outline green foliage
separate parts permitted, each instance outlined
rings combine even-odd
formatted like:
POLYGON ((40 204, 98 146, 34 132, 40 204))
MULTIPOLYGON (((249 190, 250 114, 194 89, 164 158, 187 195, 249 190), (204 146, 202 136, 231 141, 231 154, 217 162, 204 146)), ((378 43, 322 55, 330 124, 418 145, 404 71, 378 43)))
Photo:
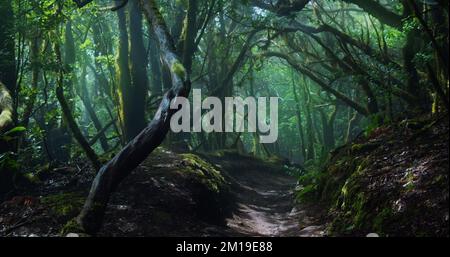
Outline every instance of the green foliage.
POLYGON ((5 142, 11 141, 18 138, 17 137, 23 132, 26 131, 26 128, 21 126, 17 126, 1 134, 0 135, 0 141, 7 141, 5 142))
POLYGON ((300 202, 311 202, 318 201, 321 193, 320 191, 322 182, 326 174, 318 170, 310 169, 303 174, 299 176, 298 181, 298 185, 296 189, 296 200, 300 202))
MULTIPOLYGON (((417 17, 402 17, 401 27, 389 27, 376 13, 339 1, 320 1, 321 13, 320 18, 311 12, 291 11, 294 1, 274 1, 273 5, 262 4, 256 7, 254 1, 202 1, 198 3, 195 37, 195 51, 192 56, 192 74, 187 74, 183 64, 177 61, 169 67, 155 67, 161 65, 157 38, 150 32, 152 25, 145 21, 141 29, 150 64, 140 68, 152 80, 138 95, 153 107, 158 106, 160 92, 170 87, 171 79, 167 69, 183 79, 192 78, 192 85, 220 98, 231 96, 279 97, 279 136, 277 144, 262 146, 251 133, 238 134, 243 146, 239 145, 240 151, 257 156, 273 156, 264 160, 274 165, 284 165, 279 156, 302 165, 305 169, 285 165, 283 171, 300 179, 296 197, 299 201, 310 201, 325 196, 356 216, 355 224, 361 223, 367 213, 363 211, 368 195, 353 193, 356 179, 352 174, 364 171, 364 160, 353 157, 375 150, 379 145, 350 141, 362 132, 367 137, 375 135, 378 127, 410 115, 417 104, 406 101, 401 93, 407 93, 414 81, 423 95, 413 95, 423 102, 426 113, 429 98, 439 105, 438 91, 429 79, 435 74, 445 94, 448 84, 448 75, 441 68, 438 52, 417 17), (368 98, 374 96, 380 112, 364 117, 368 98), (330 152, 333 147, 345 145, 346 154, 338 158, 330 152), (291 61, 269 56, 269 52, 289 55, 291 61), (410 50, 411 72, 407 72, 406 50, 410 50), (330 158, 334 160, 326 171, 321 168, 330 158), (339 175, 337 180, 327 179, 325 174, 339 175), (248 43, 251 47, 241 55, 242 47, 248 43), (229 80, 227 76, 233 67, 238 67, 229 80), (342 15, 330 15, 329 10, 338 10, 342 15), (249 32, 258 31, 252 39, 248 38, 249 32), (356 109, 364 115, 354 115, 356 109), (287 8, 289 13, 278 13, 287 8), (430 73, 428 66, 435 70, 430 73)), ((113 121, 112 126, 103 132, 111 148, 104 152, 98 141, 91 146, 106 161, 126 144, 122 134, 126 129, 122 126, 129 110, 142 109, 129 100, 138 94, 132 90, 140 83, 125 79, 129 74, 114 67, 120 34, 117 28, 117 12, 106 12, 101 8, 109 1, 95 1, 79 10, 72 1, 56 0, 11 1, 14 15, 14 32, 10 36, 17 50, 12 55, 18 69, 14 74, 18 76, 14 104, 17 124, 21 124, 25 111, 32 113, 26 128, 20 126, 0 134, 0 143, 9 144, 22 137, 18 154, 10 152, 0 153, 0 171, 20 171, 31 180, 35 179, 34 173, 47 162, 60 161, 70 164, 84 154, 72 137, 55 96, 55 88, 61 74, 71 113, 88 141, 96 136, 101 127, 113 121), (39 54, 34 61, 30 52, 35 39, 39 42, 39 54), (98 117, 98 122, 94 122, 86 107, 89 101, 98 117), (60 44, 63 64, 56 58, 55 47, 60 44), (66 33, 65 26, 70 20, 73 34, 66 33), (57 156, 62 152, 68 152, 70 160, 57 156), (37 75, 37 86, 32 84, 37 75), (33 74, 36 67, 39 74, 33 74)), ((157 15, 158 22, 166 22, 171 31, 179 57, 188 57, 183 51, 182 28, 186 27, 188 0, 158 1, 158 9, 164 17, 157 15)), ((183 155, 186 167, 180 168, 180 174, 192 177, 214 193, 221 190, 224 180, 217 168, 195 155, 183 155)), ((233 146, 237 135, 230 133, 223 137, 214 133, 189 136, 184 140, 191 146, 199 146, 197 150, 214 151, 233 146)), ((448 46, 448 29, 432 19, 426 21, 443 50, 448 46)), ((404 9, 402 1, 380 1, 384 8, 401 16, 404 9)), ((71 214, 73 205, 65 203, 53 210, 64 216, 71 214)), ((130 43, 124 42, 127 55, 123 60, 133 69, 130 43)), ((386 208, 376 222, 379 227, 390 212, 386 208)), ((409 181, 404 189, 410 192, 415 190, 413 180, 409 181)), ((130 41, 129 13, 125 10, 128 37, 130 41)), ((165 142, 169 147, 178 138, 174 136, 165 142)), ((144 117, 151 117, 153 113, 145 107, 144 117)), ((47 201, 62 202, 56 198, 47 201)), ((441 111, 438 105, 434 110, 441 111)))

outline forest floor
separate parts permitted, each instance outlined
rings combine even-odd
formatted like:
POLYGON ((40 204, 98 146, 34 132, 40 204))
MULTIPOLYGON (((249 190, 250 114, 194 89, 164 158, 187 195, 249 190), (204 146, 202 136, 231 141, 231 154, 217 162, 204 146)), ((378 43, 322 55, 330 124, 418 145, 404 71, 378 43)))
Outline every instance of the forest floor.
MULTIPOLYGON (((449 212, 449 164, 448 160, 449 122, 447 117, 420 117, 380 127, 335 150, 322 170, 306 172, 297 185, 297 178, 289 175, 284 161, 275 157, 263 159, 239 154, 234 151, 226 150, 209 153, 178 153, 160 147, 125 179, 111 198, 107 208, 103 226, 96 236, 365 236, 370 233, 376 233, 382 236, 448 236, 449 212), (294 194, 301 203, 294 201, 294 194)), ((0 206, 0 236, 64 236, 71 232, 65 225, 80 212, 95 174, 86 161, 81 158, 69 165, 43 168, 28 176, 27 182, 10 194, 0 206)))
MULTIPOLYGON (((107 209, 103 226, 97 236, 323 236, 324 227, 319 223, 318 211, 310 206, 297 206, 293 200, 293 191, 296 185, 296 179, 282 171, 282 163, 266 161, 225 151, 215 155, 178 154, 164 149, 158 149, 125 180, 111 199, 107 209)), ((34 186, 14 192, 14 196, 0 205, 0 236, 61 236, 71 231, 62 232, 65 224, 80 211, 94 175, 89 166, 81 163, 72 167, 61 167, 40 173, 34 186)))

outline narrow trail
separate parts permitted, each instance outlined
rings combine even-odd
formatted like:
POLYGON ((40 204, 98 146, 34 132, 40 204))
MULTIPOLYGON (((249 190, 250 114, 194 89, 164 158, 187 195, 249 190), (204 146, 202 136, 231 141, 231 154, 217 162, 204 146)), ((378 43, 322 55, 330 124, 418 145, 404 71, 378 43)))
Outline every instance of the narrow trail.
MULTIPOLYGON (((196 161, 188 165, 185 158, 170 151, 160 150, 144 162, 130 176, 125 179, 113 195, 107 208, 102 228, 97 236, 141 237, 146 236, 220 236, 224 237, 247 236, 323 236, 324 227, 318 211, 310 206, 301 206, 293 202, 293 192, 297 180, 283 172, 281 163, 273 163, 248 156, 229 154, 220 157, 202 156, 219 168, 229 188, 226 194, 203 198, 205 185, 193 177, 193 168, 198 169, 196 161), (223 214, 219 207, 224 207, 223 214), (201 205, 198 201, 205 201, 201 205)), ((92 177, 79 175, 75 177, 69 172, 58 173, 52 172, 52 177, 33 191, 19 193, 29 202, 17 202, 11 201, 0 203, 0 236, 59 236, 63 226, 78 213, 84 202, 92 177), (24 214, 28 215, 24 222, 24 214)))
POLYGON ((296 185, 296 179, 286 174, 263 169, 261 166, 247 165, 243 167, 239 163, 229 165, 229 163, 223 167, 231 184, 231 189, 237 200, 237 209, 227 221, 227 226, 235 233, 246 236, 294 236, 317 237, 324 235, 324 226, 316 219, 310 216, 307 211, 300 206, 294 204, 293 197, 293 191, 296 185))

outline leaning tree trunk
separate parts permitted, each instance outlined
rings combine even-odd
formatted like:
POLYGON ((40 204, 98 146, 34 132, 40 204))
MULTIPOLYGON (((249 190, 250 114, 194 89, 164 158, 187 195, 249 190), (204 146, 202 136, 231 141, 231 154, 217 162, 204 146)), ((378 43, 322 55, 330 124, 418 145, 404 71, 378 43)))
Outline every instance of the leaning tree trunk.
POLYGON ((170 102, 177 97, 181 96, 187 97, 190 90, 190 81, 184 67, 175 53, 175 47, 164 20, 154 0, 141 0, 140 3, 147 20, 151 25, 160 45, 162 59, 170 71, 172 87, 164 96, 156 113, 153 119, 144 130, 131 141, 111 160, 101 168, 93 182, 89 195, 81 212, 77 218, 78 223, 87 233, 95 233, 100 227, 110 195, 125 177, 144 160, 145 160, 152 151, 161 144, 169 130, 171 117, 177 110, 170 109, 170 102))

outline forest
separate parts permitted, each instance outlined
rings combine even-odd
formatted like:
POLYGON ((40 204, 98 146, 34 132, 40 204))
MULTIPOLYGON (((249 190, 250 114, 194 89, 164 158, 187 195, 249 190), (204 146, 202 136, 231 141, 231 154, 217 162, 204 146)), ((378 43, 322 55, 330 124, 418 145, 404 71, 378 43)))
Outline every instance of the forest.
MULTIPOLYGON (((367 237, 449 237, 449 0, 91 0, 13 0, 0 2, 0 237, 170 237, 174 236, 367 237), (174 131, 171 119, 185 112, 174 101, 184 98, 193 103, 209 98, 224 102, 231 97, 242 99, 277 99, 276 109, 267 107, 257 114, 248 101, 241 110, 242 127, 256 129, 174 131), (263 140, 274 128, 277 136, 275 141, 263 140)), ((226 109, 215 110, 221 115, 213 118, 206 107, 182 121, 200 125, 200 119, 225 125, 226 109)))

